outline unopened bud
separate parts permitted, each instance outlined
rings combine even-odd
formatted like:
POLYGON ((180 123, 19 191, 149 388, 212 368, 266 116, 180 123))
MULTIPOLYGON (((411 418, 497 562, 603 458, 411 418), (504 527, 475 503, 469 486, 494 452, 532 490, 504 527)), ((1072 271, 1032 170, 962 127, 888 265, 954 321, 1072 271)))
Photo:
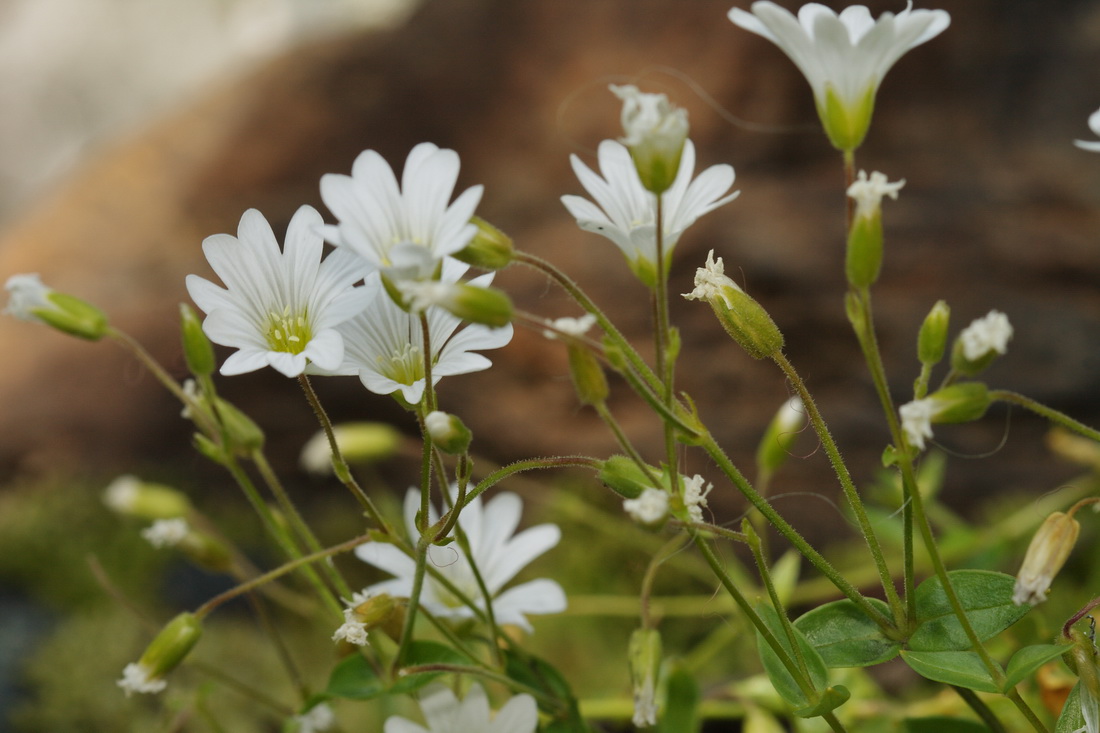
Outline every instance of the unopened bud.
POLYGON ((944 300, 938 300, 926 317, 921 326, 918 337, 918 358, 922 364, 935 365, 943 358, 946 348, 950 315, 950 308, 944 300))
POLYGON ((749 296, 729 278, 724 275, 724 264, 721 257, 715 260, 711 249, 705 267, 696 269, 695 289, 682 297, 691 300, 707 300, 724 329, 736 341, 754 358, 761 359, 776 355, 783 349, 784 339, 777 326, 762 306, 749 296))
POLYGON ((187 365, 192 374, 197 377, 206 377, 212 375, 217 366, 213 347, 209 339, 203 331, 201 322, 194 310, 188 304, 180 304, 181 334, 183 351, 187 365))
POLYGON ((23 321, 42 323, 72 336, 92 341, 98 341, 106 335, 108 328, 107 316, 93 305, 72 296, 55 291, 42 283, 38 274, 18 274, 10 277, 4 285, 9 294, 9 301, 3 312, 23 321))
POLYGON ((1013 329, 1006 315, 993 309, 984 317, 974 320, 957 338, 952 351, 952 368, 957 372, 970 376, 977 374, 987 368, 997 356, 1005 354, 1007 350, 1007 344, 1013 335, 1013 329))
MULTIPOLYGON (((597 475, 598 479, 609 488, 626 499, 637 499, 645 489, 652 488, 652 481, 642 469, 629 457, 622 455, 614 455, 603 462, 597 475)), ((653 475, 660 476, 662 472, 652 467, 648 467, 653 475)))
POLYGON ((790 456, 791 448, 801 430, 805 427, 807 418, 806 411, 801 399, 795 396, 785 401, 770 422, 758 447, 756 454, 758 475, 770 475, 780 468, 790 456))
POLYGON ((115 479, 104 491, 103 500, 107 507, 120 514, 147 520, 175 519, 186 516, 191 510, 190 501, 184 494, 173 488, 160 484, 144 482, 131 475, 124 475, 115 479))
MULTIPOLYGON (((342 456, 348 463, 367 463, 386 459, 396 454, 400 449, 403 437, 400 431, 388 424, 375 422, 353 422, 333 425, 333 433, 342 456)), ((325 474, 332 470, 332 453, 328 438, 324 431, 319 431, 307 441, 301 452, 299 460, 301 467, 310 473, 325 474)))
POLYGON ((666 95, 641 93, 634 85, 615 86, 611 84, 610 90, 623 101, 622 120, 625 136, 621 141, 629 149, 641 182, 646 189, 658 195, 670 188, 679 170, 683 149, 689 130, 686 111, 669 103, 666 95))
POLYGON ((462 283, 452 283, 441 281, 409 281, 398 286, 412 312, 422 312, 431 307, 441 307, 462 320, 498 328, 508 325, 512 319, 513 309, 511 300, 504 292, 494 288, 462 283))
POLYGON ((1035 605, 1046 600, 1046 596, 1054 577, 1062 567, 1076 543, 1080 527, 1078 522, 1073 518, 1072 513, 1054 512, 1047 518, 1034 535, 1017 576, 1013 598, 1016 605, 1028 604, 1035 605))
POLYGON ((500 270, 512 262, 515 252, 512 239, 502 231, 480 217, 474 216, 471 222, 477 226, 477 233, 467 246, 452 256, 461 261, 476 267, 487 270, 500 270))
POLYGON ((978 382, 964 382, 941 389, 922 399, 914 400, 900 407, 899 412, 902 428, 910 445, 922 451, 925 446, 925 438, 932 438, 931 424, 956 424, 977 420, 984 415, 991 402, 986 384, 978 382))
POLYGON ((878 279, 883 257, 883 233, 881 209, 881 199, 886 196, 896 199, 900 188, 904 185, 904 180, 889 184, 885 175, 876 171, 868 178, 866 172, 861 170, 856 180, 849 187, 846 194, 856 201, 856 211, 849 231, 846 261, 846 271, 849 283, 857 289, 868 287, 878 279))
POLYGON ((163 690, 166 685, 165 676, 181 663, 201 637, 202 629, 200 622, 193 614, 186 612, 180 614, 165 626, 149 645, 138 662, 127 665, 123 672, 123 677, 116 683, 125 690, 128 697, 132 692, 153 693, 163 690))
POLYGON ((262 429, 250 417, 230 403, 218 397, 216 401, 218 415, 227 435, 231 449, 236 453, 247 455, 262 448, 265 440, 265 436, 262 429))
POLYGON ((590 349, 579 343, 570 343, 567 348, 571 377, 579 399, 582 404, 598 405, 606 401, 609 394, 609 387, 601 365, 590 349))
POLYGON ((365 646, 368 642, 368 631, 380 627, 395 639, 399 638, 400 628, 404 621, 404 607, 386 592, 371 596, 356 592, 344 612, 345 621, 332 636, 334 641, 342 641, 355 646, 365 646))
POLYGON ((445 453, 452 455, 460 455, 466 453, 472 440, 472 433, 458 417, 441 411, 432 411, 425 418, 425 427, 433 444, 445 453))
POLYGON ((662 645, 660 633, 655 629, 639 628, 632 633, 628 648, 629 663, 632 681, 634 705, 633 723, 637 728, 657 725, 657 715, 656 689, 662 654, 662 645))

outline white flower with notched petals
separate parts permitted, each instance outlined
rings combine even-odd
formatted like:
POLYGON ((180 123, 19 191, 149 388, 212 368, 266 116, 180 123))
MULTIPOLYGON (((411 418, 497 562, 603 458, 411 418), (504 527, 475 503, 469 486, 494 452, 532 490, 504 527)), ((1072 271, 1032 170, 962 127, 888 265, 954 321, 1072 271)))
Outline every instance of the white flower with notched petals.
POLYGON ((924 450, 926 437, 930 440, 933 436, 931 421, 937 410, 937 401, 932 398, 924 398, 909 402, 899 408, 902 429, 910 445, 920 450, 924 450))
MULTIPOLYGON (((341 325, 339 330, 344 342, 344 359, 338 368, 316 371, 327 375, 357 375, 367 389, 377 394, 387 395, 399 392, 408 404, 418 404, 423 397, 425 386, 423 331, 419 317, 402 310, 380 287, 372 303, 357 316, 341 325)), ((443 377, 485 370, 492 364, 486 357, 471 352, 502 347, 511 341, 513 330, 511 324, 494 329, 472 323, 459 330, 462 321, 441 307, 429 307, 423 312, 428 321, 433 385, 443 377)), ((442 282, 455 283, 467 269, 466 265, 449 258, 443 263, 442 282)), ((469 281, 470 285, 487 287, 493 278, 491 273, 469 281)), ((377 284, 379 276, 374 272, 367 279, 368 284, 377 284)))
POLYGON ((1006 315, 993 309, 984 317, 974 320, 959 336, 965 358, 970 361, 977 361, 992 352, 1004 355, 1007 350, 1007 344, 1013 335, 1013 329, 1006 315))
MULTIPOLYGON (((655 284, 656 262, 656 195, 644 188, 628 149, 616 141, 606 140, 599 145, 598 159, 601 176, 592 171, 575 155, 570 157, 574 172, 595 203, 579 196, 567 195, 561 197, 562 202, 581 228, 607 237, 622 250, 635 274, 649 286, 655 284)), ((695 149, 689 139, 684 145, 677 175, 670 188, 661 194, 663 223, 663 247, 667 258, 685 230, 703 215, 733 200, 739 192, 725 195, 735 179, 734 169, 728 165, 713 165, 691 181, 695 165, 695 149)))
MULTIPOLYGON (((460 513, 458 522, 468 541, 472 557, 492 599, 492 610, 497 623, 516 625, 528 631, 532 629, 524 614, 558 613, 566 608, 566 598, 559 584, 549 579, 532 580, 501 592, 503 588, 525 566, 558 543, 561 533, 557 525, 545 524, 529 528, 513 536, 521 516, 522 502, 516 494, 505 492, 482 504, 480 497, 473 499, 460 513)), ((408 597, 412 590, 416 562, 391 544, 371 542, 358 547, 355 552, 361 560, 392 574, 395 578, 372 585, 362 592, 369 594, 386 593, 396 597, 408 597)), ((485 609, 485 601, 466 555, 453 543, 446 546, 429 547, 428 563, 479 609, 485 609)), ((457 619, 473 618, 476 614, 429 573, 426 577, 420 600, 423 607, 438 617, 457 619)), ((409 535, 414 544, 420 538, 414 520, 420 504, 419 491, 410 488, 405 500, 404 513, 409 535)), ((428 522, 433 525, 440 517, 432 506, 428 522)), ((457 488, 452 486, 452 495, 456 495, 457 488)))
POLYGON ((876 91, 888 70, 909 50, 935 37, 948 27, 951 19, 946 11, 913 9, 911 1, 905 10, 897 13, 884 12, 875 22, 866 6, 852 5, 839 13, 819 3, 806 4, 794 15, 772 2, 762 0, 751 5, 751 13, 734 7, 728 14, 732 22, 773 42, 791 58, 812 87, 819 114, 834 145, 843 150, 855 149, 862 140, 869 124, 876 91))
POLYGON ((467 189, 453 203, 449 203, 458 176, 460 165, 458 154, 430 143, 420 143, 407 156, 400 187, 389 164, 374 150, 363 151, 355 160, 351 175, 327 174, 321 178, 321 197, 339 223, 323 227, 324 237, 339 248, 346 248, 383 270, 392 279, 429 279, 442 259, 463 249, 477 233, 477 227, 470 221, 483 192, 480 185, 467 189))
MULTIPOLYGON (((1100 138, 1100 109, 1091 114, 1088 120, 1088 124, 1092 132, 1100 138)), ((1100 141, 1094 141, 1076 140, 1075 145, 1085 150, 1093 152, 1100 152, 1100 141)))
POLYGON ((426 722, 426 727, 398 716, 393 716, 387 719, 384 726, 384 733, 534 733, 538 722, 537 706, 533 697, 526 694, 514 695, 492 719, 487 697, 480 685, 474 683, 460 702, 452 690, 440 683, 433 683, 425 688, 420 697, 420 707, 426 722))
POLYGON ((241 218, 237 238, 223 233, 206 238, 202 249, 225 289, 197 275, 188 275, 186 282, 190 297, 207 315, 202 328, 213 342, 239 349, 225 360, 220 373, 233 376, 269 366, 289 377, 301 375, 309 362, 321 368, 336 368, 343 360, 344 344, 335 327, 361 311, 373 296, 371 288, 353 287, 367 270, 360 259, 347 252, 335 251, 322 261, 323 241, 317 232, 323 220, 312 207, 301 206, 291 220, 282 252, 269 224, 260 212, 250 208, 241 218))

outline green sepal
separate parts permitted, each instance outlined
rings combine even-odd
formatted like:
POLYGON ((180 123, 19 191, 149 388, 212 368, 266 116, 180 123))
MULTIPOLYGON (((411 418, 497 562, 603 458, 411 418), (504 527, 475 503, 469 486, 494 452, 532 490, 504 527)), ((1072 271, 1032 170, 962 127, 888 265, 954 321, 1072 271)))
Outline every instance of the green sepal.
POLYGON ((74 296, 52 291, 45 297, 55 308, 33 308, 30 314, 42 322, 66 334, 90 341, 98 341, 105 336, 109 328, 107 316, 100 309, 74 296))
POLYGON ((874 106, 876 89, 874 84, 869 85, 862 98, 850 107, 840 100, 832 84, 826 84, 824 99, 817 99, 817 109, 827 136, 834 147, 841 151, 854 151, 863 141, 869 128, 874 106))
POLYGON ((981 692, 999 693, 1001 690, 991 677, 989 672, 976 652, 966 651, 906 651, 901 651, 901 656, 912 669, 925 678, 935 681, 981 692))
POLYGON ((1017 684, 1035 672, 1045 664, 1059 657, 1071 648, 1067 645, 1057 644, 1043 644, 1024 647, 1017 651, 1010 660, 1006 668, 1006 679, 1004 689, 1006 693, 1017 684))
MULTIPOLYGON (((818 652, 826 666, 831 668, 872 666, 896 657, 901 648, 901 643, 885 636, 879 627, 850 600, 844 599, 823 605, 804 614, 793 623, 818 652)), ((885 602, 872 598, 867 601, 888 617, 892 614, 885 602)))
POLYGON ((849 283, 855 288, 860 289, 869 287, 878 279, 883 259, 884 241, 881 210, 870 216, 857 216, 851 226, 848 237, 846 255, 846 275, 849 283))
MULTIPOLYGON (((983 641, 994 636, 1010 626, 1029 612, 1030 605, 1017 606, 1012 600, 1015 578, 1002 573, 982 570, 956 570, 948 573, 953 588, 978 638, 983 641)), ((920 584, 915 592, 918 627, 907 643, 910 650, 922 652, 968 650, 971 644, 948 600, 938 577, 932 577, 920 584)))
POLYGON ((850 698, 850 692, 843 685, 836 685, 827 688, 821 692, 821 699, 814 705, 805 707, 794 711, 794 715, 804 718, 820 717, 836 709, 850 698))

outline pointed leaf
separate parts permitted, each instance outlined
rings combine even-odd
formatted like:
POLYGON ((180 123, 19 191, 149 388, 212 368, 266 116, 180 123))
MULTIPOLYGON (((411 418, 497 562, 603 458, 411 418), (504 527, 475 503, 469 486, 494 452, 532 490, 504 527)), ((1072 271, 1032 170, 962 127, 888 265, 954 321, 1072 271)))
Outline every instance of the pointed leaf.
POLYGON ((1059 657, 1071 647, 1065 645, 1051 644, 1026 646, 1016 652, 1007 665, 1004 691, 1006 692, 1036 671, 1043 665, 1059 657))
MULTIPOLYGON (((794 622, 795 626, 818 651, 827 667, 863 667, 885 662, 897 655, 901 647, 900 643, 886 637, 878 626, 851 601, 846 599, 825 604, 806 613, 794 622)), ((889 606, 877 599, 869 599, 870 603, 890 616, 889 606)))
POLYGON ((699 702, 699 688, 694 676, 680 665, 676 665, 667 675, 666 684, 667 689, 665 706, 657 725, 657 733, 695 733, 699 728, 699 722, 696 710, 699 702))
POLYGON ((532 655, 514 650, 506 650, 504 654, 505 658, 505 672, 511 678, 523 684, 541 691, 561 702, 561 706, 553 706, 538 698, 539 709, 555 717, 555 719, 545 730, 549 733, 553 731, 557 733, 587 733, 589 729, 580 714, 578 703, 567 682, 560 672, 546 661, 532 655))
MULTIPOLYGON (((996 635, 1023 617, 1030 609, 1029 605, 1017 606, 1012 599, 1015 578, 1006 574, 981 570, 956 570, 947 574, 970 622, 979 638, 983 641, 996 635)), ((919 585, 915 592, 915 597, 919 626, 908 642, 909 649, 916 651, 958 651, 970 649, 971 645, 948 600, 939 579, 933 576, 919 585)))
MULTIPOLYGON (((810 707, 817 703, 808 699, 775 652, 765 641, 761 634, 757 632, 758 651, 765 670, 773 686, 783 699, 797 709, 810 707)), ((820 655, 799 630, 794 628, 795 637, 804 658, 812 687, 816 690, 823 690, 827 683, 827 672, 825 664, 820 655)), ((768 628, 791 657, 795 658, 790 642, 778 615, 770 606, 762 604, 755 608, 768 628)))
POLYGON ((993 681, 977 653, 966 651, 944 651, 926 652, 902 651, 901 655, 908 665, 919 674, 931 680, 983 692, 1001 692, 993 681))

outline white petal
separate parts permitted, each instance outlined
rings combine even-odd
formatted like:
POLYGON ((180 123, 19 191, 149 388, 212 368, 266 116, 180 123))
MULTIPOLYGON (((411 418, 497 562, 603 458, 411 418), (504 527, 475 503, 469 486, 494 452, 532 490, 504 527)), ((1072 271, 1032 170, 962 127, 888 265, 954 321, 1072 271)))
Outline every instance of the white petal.
POLYGON ((512 697, 500 710, 496 715, 486 733, 534 733, 538 722, 537 704, 532 696, 527 694, 520 694, 512 697))
POLYGON ((486 583, 499 589, 512 579, 517 573, 537 558, 558 544, 561 537, 560 528, 553 524, 543 524, 523 531, 503 544, 504 550, 487 562, 482 570, 486 577, 486 583))
POLYGON ((559 613, 567 607, 566 596, 560 585, 550 579, 538 579, 511 588, 495 598, 493 604, 494 614, 498 623, 515 625, 529 632, 533 629, 524 614, 540 614, 559 613))
POLYGON ((359 546, 355 550, 355 555, 361 560, 377 568, 400 578, 411 578, 415 572, 415 561, 395 546, 388 543, 376 542, 369 542, 359 546))

